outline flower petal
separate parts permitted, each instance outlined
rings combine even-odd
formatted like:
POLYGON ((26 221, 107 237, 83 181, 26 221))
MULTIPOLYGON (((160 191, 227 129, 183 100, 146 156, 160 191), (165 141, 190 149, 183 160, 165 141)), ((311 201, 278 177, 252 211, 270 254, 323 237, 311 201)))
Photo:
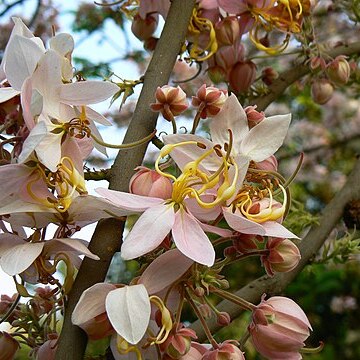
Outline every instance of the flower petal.
POLYGON ((283 143, 289 127, 291 119, 291 113, 286 115, 279 115, 267 118, 266 118, 250 130, 248 134, 241 143, 240 150, 241 153, 247 156, 252 160, 258 162, 264 160, 276 152, 283 143))
POLYGON ((23 146, 22 151, 18 159, 19 162, 21 163, 27 160, 30 155, 35 149, 43 140, 46 136, 48 131, 47 132, 47 127, 44 121, 39 121, 31 131, 29 135, 25 140, 23 146))
POLYGON ((253 221, 247 219, 237 212, 233 213, 228 208, 224 208, 224 217, 230 227, 235 230, 239 232, 244 234, 265 235, 265 230, 262 225, 259 224, 253 221))
POLYGON ((213 266, 215 259, 215 251, 210 241, 195 218, 184 210, 180 209, 175 215, 175 221, 172 232, 174 241, 177 247, 184 255, 197 262, 209 266, 213 266))
POLYGON ((11 42, 8 44, 6 56, 7 56, 4 68, 8 81, 14 90, 20 90, 25 79, 32 75, 36 67, 38 62, 44 53, 44 51, 32 40, 18 35, 14 35, 11 42))
POLYGON ((235 95, 231 94, 227 99, 224 104, 221 110, 212 120, 210 124, 210 132, 212 140, 214 143, 222 145, 229 142, 229 134, 228 129, 232 130, 233 138, 233 151, 235 155, 239 148, 242 141, 248 133, 249 131, 247 116, 244 110, 235 95))
POLYGON ((119 91, 119 87, 113 83, 109 82, 93 81, 85 81, 81 82, 60 85, 60 102, 70 105, 82 105, 93 104, 98 103, 107 99, 112 96, 119 91))
POLYGON ((153 250, 161 244, 161 243, 172 228, 175 220, 174 209, 171 205, 160 204, 146 210, 140 217, 124 241, 121 250, 121 255, 123 259, 128 260, 141 256, 153 250))
POLYGON ((76 305, 71 317, 73 324, 80 326, 88 321, 105 312, 105 301, 107 296, 109 292, 116 289, 115 285, 107 283, 97 283, 84 291, 81 295, 80 299, 76 305))
POLYGON ((79 239, 69 238, 57 238, 45 242, 44 251, 48 256, 56 254, 62 252, 74 253, 76 255, 84 255, 94 260, 101 260, 98 256, 92 253, 85 244, 89 244, 83 240, 79 239))
POLYGON ((5 250, 1 253, 0 264, 4 272, 11 276, 18 274, 26 270, 42 252, 45 242, 31 243, 23 241, 23 244, 18 244, 11 247, 5 250))
POLYGON ((0 103, 6 102, 7 101, 19 94, 20 94, 20 91, 14 89, 10 87, 3 87, 5 88, 0 88, 0 103))
POLYGON ((154 260, 146 269, 139 279, 138 283, 144 285, 150 295, 158 292, 170 285, 176 280, 182 276, 189 268, 193 264, 192 260, 185 256, 177 249, 173 249, 166 252, 154 260))
POLYGON ((121 208, 126 210, 133 211, 133 213, 142 212, 146 210, 151 207, 158 205, 164 202, 164 199, 158 198, 149 197, 123 192, 102 188, 96 188, 95 190, 97 193, 113 203, 117 206, 121 208))
POLYGON ((141 339, 145 333, 149 323, 151 310, 150 302, 148 294, 144 285, 140 284, 139 285, 127 286, 113 290, 107 295, 105 304, 108 317, 110 322, 118 334, 124 338, 128 342, 132 344, 137 344, 141 339))
POLYGON ((279 223, 275 221, 267 221, 261 224, 262 226, 265 230, 265 235, 267 236, 285 238, 297 238, 298 240, 298 236, 294 234, 279 223))
MULTIPOLYGON (((181 170, 191 161, 193 161, 200 157, 206 151, 212 148, 216 144, 209 140, 199 136, 190 134, 175 134, 163 136, 163 140, 165 144, 175 144, 188 141, 195 141, 204 145, 206 148, 201 148, 195 144, 189 144, 176 147, 171 151, 170 155, 174 160, 181 170)), ((216 171, 222 163, 218 156, 214 153, 204 159, 201 163, 199 167, 201 170, 216 171)))

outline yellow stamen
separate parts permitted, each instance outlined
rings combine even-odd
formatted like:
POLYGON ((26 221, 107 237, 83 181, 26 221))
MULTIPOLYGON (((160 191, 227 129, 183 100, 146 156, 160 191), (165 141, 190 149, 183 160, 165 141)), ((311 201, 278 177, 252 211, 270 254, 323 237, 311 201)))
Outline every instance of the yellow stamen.
POLYGON ((158 334, 155 339, 154 338, 150 344, 150 345, 159 344, 161 344, 166 341, 171 330, 172 330, 173 324, 171 316, 171 314, 163 302, 159 297, 155 296, 150 296, 150 302, 157 306, 161 313, 161 322, 162 326, 158 334))
POLYGON ((141 360, 143 359, 140 351, 135 345, 130 345, 125 339, 118 335, 117 334, 116 347, 119 353, 124 355, 129 353, 131 352, 135 353, 137 360, 141 360))

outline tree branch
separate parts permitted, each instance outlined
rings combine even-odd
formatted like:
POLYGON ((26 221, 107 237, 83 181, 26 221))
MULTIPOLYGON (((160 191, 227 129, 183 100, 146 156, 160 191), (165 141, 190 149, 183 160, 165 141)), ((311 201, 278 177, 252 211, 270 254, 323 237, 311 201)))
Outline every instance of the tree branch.
MULTIPOLYGON (((325 241, 332 230, 341 219, 345 205, 351 200, 360 198, 360 159, 358 159, 353 170, 349 176, 343 188, 335 196, 325 208, 319 223, 319 225, 313 226, 301 242, 299 247, 302 257, 298 266, 292 271, 288 273, 278 273, 273 277, 263 276, 253 281, 235 293, 238 296, 243 298, 248 301, 256 304, 260 302, 261 295, 265 293, 269 295, 273 295, 281 293, 303 269, 312 257, 314 257, 325 241)), ((220 303, 217 307, 220 311, 224 311, 228 312, 232 319, 238 317, 243 311, 242 309, 230 302, 225 300, 220 303)), ((191 326, 197 333, 199 343, 205 341, 206 337, 199 321, 197 321, 191 326)), ((209 327, 214 334, 220 328, 216 323, 216 319, 212 319, 208 321, 209 327)))
MULTIPOLYGON (((257 97, 250 99, 249 104, 257 104, 257 111, 263 111, 284 92, 287 88, 289 86, 304 76, 308 74, 311 70, 309 66, 304 64, 299 64, 287 70, 280 74, 278 78, 269 87, 269 93, 263 96, 257 97)), ((360 42, 356 42, 351 44, 335 47, 335 48, 327 52, 327 55, 334 59, 336 56, 343 55, 348 56, 356 54, 360 54, 360 42)))
MULTIPOLYGON (((185 37, 194 6, 196 0, 173 0, 170 9, 163 31, 145 75, 143 87, 131 122, 125 135, 124 144, 143 138, 153 131, 156 125, 158 114, 151 111, 149 105, 153 101, 156 88, 167 83, 185 37)), ((71 324, 71 314, 83 291, 94 284, 104 280, 114 253, 120 249, 124 223, 116 218, 99 221, 89 246, 89 250, 101 257, 101 261, 96 261, 86 258, 83 261, 71 291, 68 298, 63 327, 60 338, 56 358, 58 360, 82 360, 87 342, 87 338, 84 332, 78 327, 71 324)), ((141 164, 146 150, 147 144, 136 148, 119 152, 109 175, 110 188, 122 191, 128 191, 128 184, 135 167, 141 164)))

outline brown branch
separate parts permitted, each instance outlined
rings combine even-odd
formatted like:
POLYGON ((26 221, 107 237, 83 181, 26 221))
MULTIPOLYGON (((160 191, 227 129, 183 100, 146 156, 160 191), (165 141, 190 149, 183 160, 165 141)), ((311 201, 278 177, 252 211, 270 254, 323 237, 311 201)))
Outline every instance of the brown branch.
MULTIPOLYGON (((157 114, 150 111, 149 104, 154 101, 154 94, 157 87, 167 83, 185 37, 195 0, 173 0, 169 12, 162 34, 145 75, 143 87, 131 122, 125 135, 124 144, 143 138, 154 130, 157 120, 157 114)), ((106 219, 99 222, 88 248, 100 257, 101 261, 95 261, 87 258, 83 261, 76 279, 68 298, 63 327, 60 338, 56 358, 58 360, 82 360, 87 342, 86 336, 82 330, 71 323, 71 314, 77 302, 83 291, 94 284, 104 280, 114 253, 120 249, 122 234, 124 223, 116 219, 106 219)), ((122 191, 128 191, 128 184, 135 167, 141 164, 146 150, 147 144, 133 149, 120 151, 112 167, 109 177, 110 188, 122 191)))
MULTIPOLYGON (((263 96, 257 97, 250 99, 249 104, 257 104, 257 111, 263 111, 283 93, 287 88, 289 86, 301 78, 306 75, 311 71, 309 66, 304 64, 299 64, 281 73, 277 79, 273 83, 269 88, 269 93, 263 96)), ((339 46, 327 52, 326 54, 331 57, 334 58, 339 55, 343 55, 348 56, 356 54, 360 54, 360 42, 356 42, 348 45, 339 46)))
MULTIPOLYGON (((265 276, 259 278, 253 281, 236 292, 236 295, 246 300, 255 304, 259 303, 262 294, 274 295, 282 292, 303 269, 306 265, 315 255, 329 235, 332 230, 341 219, 345 205, 351 200, 360 198, 360 159, 358 159, 353 170, 349 176, 343 188, 335 196, 325 208, 318 225, 312 227, 308 233, 301 242, 299 247, 302 257, 298 266, 292 271, 288 273, 277 274, 273 277, 265 276)), ((217 307, 221 311, 227 311, 233 320, 242 313, 242 309, 228 301, 222 301, 217 307)), ((199 342, 206 340, 205 334, 198 320, 191 326, 197 333, 199 342)), ((216 319, 212 319, 207 323, 213 333, 220 329, 216 323, 216 319)))
POLYGON ((324 149, 332 149, 344 147, 355 141, 360 139, 360 133, 356 133, 352 135, 341 139, 333 140, 328 143, 316 145, 309 147, 303 149, 295 152, 290 152, 282 154, 281 150, 280 152, 279 150, 279 156, 277 156, 277 160, 280 162, 284 160, 288 160, 295 157, 299 157, 299 153, 301 152, 305 154, 311 154, 315 152, 317 152, 324 149))

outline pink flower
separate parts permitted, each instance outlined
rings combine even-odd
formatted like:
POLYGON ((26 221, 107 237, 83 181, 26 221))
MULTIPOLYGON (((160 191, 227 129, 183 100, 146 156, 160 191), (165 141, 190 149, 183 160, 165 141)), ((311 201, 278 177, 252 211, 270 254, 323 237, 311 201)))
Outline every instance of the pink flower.
POLYGON ((192 105, 201 109, 201 118, 205 119, 206 117, 210 117, 214 116, 219 113, 221 109, 227 98, 227 90, 221 90, 215 87, 211 86, 207 87, 204 83, 197 92, 196 96, 192 97, 192 105))
POLYGON ((179 206, 171 198, 166 200, 156 197, 148 197, 100 188, 95 191, 122 209, 127 210, 135 214, 143 211, 143 213, 133 227, 128 235, 125 239, 121 249, 121 255, 123 259, 128 260, 136 258, 145 254, 157 248, 163 241, 171 230, 174 242, 179 250, 185 255, 197 262, 208 266, 212 266, 215 259, 215 252, 211 243, 204 231, 200 223, 184 205, 179 206))
POLYGON ((174 87, 167 85, 160 87, 158 87, 155 94, 156 98, 156 103, 151 104, 151 109, 154 111, 159 111, 167 121, 172 121, 173 117, 178 115, 185 111, 188 107, 188 103, 186 99, 186 93, 179 87, 174 87))
POLYGON ((155 171, 142 166, 140 166, 135 169, 137 173, 133 175, 130 181, 129 188, 130 192, 137 195, 156 197, 166 199, 171 197, 172 189, 172 185, 171 181, 167 178, 161 175, 155 171))
POLYGON ((252 321, 248 328, 255 347, 262 355, 269 359, 275 359, 298 360, 302 358, 299 352, 310 333, 311 326, 303 310, 292 300, 288 298, 276 296, 266 300, 263 299, 253 312, 252 317, 252 321))

